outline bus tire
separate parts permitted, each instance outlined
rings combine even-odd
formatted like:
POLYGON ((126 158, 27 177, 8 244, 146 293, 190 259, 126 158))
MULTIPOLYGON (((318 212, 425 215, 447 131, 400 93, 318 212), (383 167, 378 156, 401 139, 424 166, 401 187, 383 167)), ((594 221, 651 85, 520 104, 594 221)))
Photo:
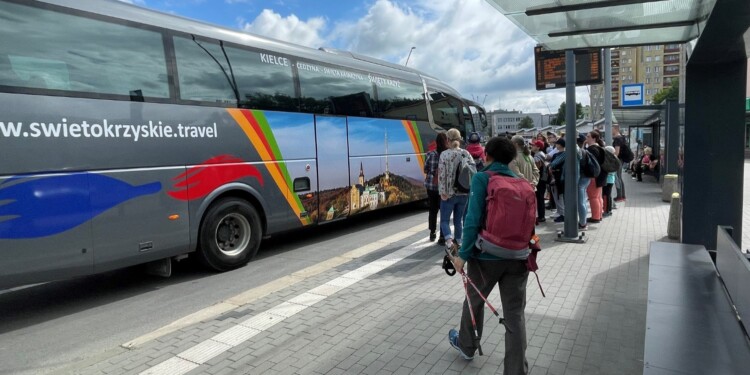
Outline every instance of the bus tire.
POLYGON ((257 254, 262 237, 261 220, 257 210, 250 204, 243 200, 235 198, 224 198, 212 204, 206 212, 199 234, 199 253, 201 261, 210 268, 222 272, 242 267, 257 254))

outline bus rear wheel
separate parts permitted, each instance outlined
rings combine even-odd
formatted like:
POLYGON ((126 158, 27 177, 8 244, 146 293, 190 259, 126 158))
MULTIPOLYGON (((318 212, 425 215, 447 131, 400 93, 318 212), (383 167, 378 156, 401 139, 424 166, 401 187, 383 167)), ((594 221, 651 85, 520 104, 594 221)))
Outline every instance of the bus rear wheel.
POLYGON ((209 267, 218 271, 226 271, 242 267, 256 255, 260 245, 262 234, 260 217, 256 209, 244 200, 233 198, 224 198, 211 205, 207 211, 200 229, 199 238, 200 248, 199 252, 201 261, 209 267))

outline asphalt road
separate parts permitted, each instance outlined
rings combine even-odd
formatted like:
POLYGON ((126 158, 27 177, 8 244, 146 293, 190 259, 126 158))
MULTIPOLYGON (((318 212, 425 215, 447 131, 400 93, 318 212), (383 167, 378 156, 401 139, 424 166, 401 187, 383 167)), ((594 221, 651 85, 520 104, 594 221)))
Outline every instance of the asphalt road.
POLYGON ((213 305, 245 291, 287 275, 423 222, 426 236, 426 211, 421 205, 410 205, 367 214, 361 217, 285 234, 264 241, 256 259, 243 268, 225 273, 214 273, 203 268, 195 261, 186 260, 174 265, 171 278, 161 278, 144 274, 141 268, 136 267, 83 278, 48 283, 0 291, 0 374, 47 374, 61 371, 82 361, 101 360, 125 350, 121 345, 197 311, 213 305))

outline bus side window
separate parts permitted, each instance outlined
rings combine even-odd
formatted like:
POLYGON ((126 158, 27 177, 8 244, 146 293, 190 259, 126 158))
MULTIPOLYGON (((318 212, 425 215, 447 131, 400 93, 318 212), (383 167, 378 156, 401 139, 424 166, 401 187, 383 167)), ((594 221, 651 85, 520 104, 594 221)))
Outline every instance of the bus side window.
POLYGON ((367 73, 352 70, 336 66, 325 66, 315 62, 308 62, 298 61, 297 66, 301 92, 300 104, 302 112, 310 113, 369 117, 373 116, 374 99, 373 86, 367 78, 367 73))
POLYGON ((179 81, 179 99, 193 101, 208 102, 223 105, 236 104, 236 99, 232 88, 222 69, 222 65, 227 73, 229 72, 221 47, 216 43, 200 40, 195 41, 184 37, 174 37, 174 45, 179 81), (221 65, 218 65, 211 55, 215 57, 221 65))
POLYGON ((444 92, 428 89, 430 97, 430 101, 434 124, 447 131, 448 129, 454 128, 458 129, 464 135, 466 131, 461 118, 463 109, 460 100, 444 92))
POLYGON ((278 54, 266 52, 258 52, 230 47, 224 47, 231 62, 240 97, 240 107, 245 108, 295 112, 299 111, 299 102, 295 92, 292 68, 292 60, 278 54))
POLYGON ((141 90, 145 98, 168 98, 167 66, 163 41, 161 33, 111 21, 104 21, 37 7, 30 1, 28 5, 2 1, 0 5, 0 33, 14 37, 4 37, 0 47, 0 56, 7 57, 0 64, 11 66, 10 71, 0 67, 0 85, 22 87, 32 89, 51 89, 93 94, 111 94, 129 97, 131 91, 141 90))
POLYGON ((378 117, 424 121, 428 120, 426 103, 424 97, 422 85, 409 82, 393 80, 389 80, 376 86, 378 109, 378 117))

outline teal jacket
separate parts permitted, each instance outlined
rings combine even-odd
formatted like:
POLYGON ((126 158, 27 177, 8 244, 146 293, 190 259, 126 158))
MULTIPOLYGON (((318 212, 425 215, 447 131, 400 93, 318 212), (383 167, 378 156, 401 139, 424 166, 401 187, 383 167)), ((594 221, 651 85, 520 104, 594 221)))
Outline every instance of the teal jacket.
POLYGON ((507 165, 499 162, 492 162, 472 177, 469 195, 466 215, 463 228, 462 243, 458 255, 466 262, 472 257, 485 260, 500 260, 500 258, 487 254, 474 254, 475 245, 480 229, 482 225, 481 221, 484 215, 486 203, 487 189, 490 176, 485 172, 490 171, 513 177, 517 177, 509 168, 507 165))

